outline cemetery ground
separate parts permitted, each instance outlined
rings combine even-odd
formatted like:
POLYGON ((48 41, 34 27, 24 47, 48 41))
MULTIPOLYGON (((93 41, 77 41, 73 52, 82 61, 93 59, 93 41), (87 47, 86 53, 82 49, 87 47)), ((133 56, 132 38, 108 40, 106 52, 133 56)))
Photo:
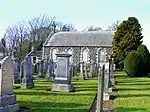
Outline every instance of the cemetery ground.
POLYGON ((16 84, 14 86, 14 94, 16 94, 17 98, 17 102, 22 110, 25 110, 22 112, 85 112, 89 111, 90 108, 92 104, 97 91, 97 78, 90 79, 84 80, 78 80, 78 78, 74 77, 72 80, 75 90, 75 92, 65 93, 67 92, 54 92, 50 91, 50 90, 52 83, 47 81, 47 79, 45 79, 35 80, 35 87, 31 89, 28 89, 24 90, 20 88, 20 85, 16 84))
POLYGON ((117 82, 117 85, 115 86, 117 89, 118 90, 116 94, 115 105, 115 111, 118 112, 150 112, 150 78, 147 77, 135 78, 128 77, 125 72, 116 71, 115 74, 117 82))

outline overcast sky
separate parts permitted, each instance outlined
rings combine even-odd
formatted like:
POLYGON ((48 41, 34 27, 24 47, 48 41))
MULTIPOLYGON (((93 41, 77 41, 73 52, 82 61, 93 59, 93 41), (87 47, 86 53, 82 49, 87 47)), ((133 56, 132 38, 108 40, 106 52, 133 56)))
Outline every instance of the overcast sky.
POLYGON ((56 17, 56 21, 57 20, 67 23, 70 23, 74 25, 76 29, 80 30, 85 28, 85 27, 93 25, 93 26, 97 26, 101 27, 105 29, 110 25, 118 20, 122 21, 126 19, 130 16, 132 16, 136 17, 139 21, 143 29, 144 42, 148 47, 150 51, 150 0, 0 0, 0 37, 2 37, 4 31, 7 27, 12 25, 19 21, 26 20, 27 20, 33 17, 38 16, 41 14, 45 14, 51 17, 56 17))

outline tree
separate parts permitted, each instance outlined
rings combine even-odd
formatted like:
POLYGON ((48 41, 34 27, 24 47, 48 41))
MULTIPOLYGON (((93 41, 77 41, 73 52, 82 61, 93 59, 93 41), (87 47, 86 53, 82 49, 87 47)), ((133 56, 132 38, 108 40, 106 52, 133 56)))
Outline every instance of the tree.
POLYGON ((82 31, 102 31, 102 28, 101 27, 97 27, 89 26, 91 27, 87 27, 82 31))
POLYGON ((108 26, 107 32, 108 31, 116 31, 118 26, 119 26, 119 23, 121 22, 117 21, 112 24, 113 25, 108 26))
POLYGON ((143 38, 142 34, 142 30, 141 25, 140 25, 138 20, 134 17, 129 17, 128 20, 123 21, 117 28, 116 32, 114 34, 112 42, 113 57, 114 57, 115 64, 120 65, 118 64, 123 65, 123 61, 128 54, 129 52, 134 51, 136 50, 138 46, 142 44, 142 38, 143 38))
MULTIPOLYGON (((16 49, 15 51, 18 58, 19 56, 19 61, 21 61, 25 55, 31 51, 31 47, 34 46, 35 50, 41 50, 43 46, 43 44, 48 37, 51 32, 52 32, 54 27, 53 28, 55 17, 49 17, 45 15, 41 15, 39 16, 38 16, 26 21, 22 21, 15 24, 16 25, 9 26, 6 30, 4 37, 5 37, 7 48, 8 46, 10 53, 8 54, 12 54, 11 52, 15 49, 16 49)), ((62 31, 63 26, 65 25, 65 26, 68 32, 69 31, 74 30, 74 28, 72 24, 64 24, 61 22, 55 22, 56 32, 62 31)))

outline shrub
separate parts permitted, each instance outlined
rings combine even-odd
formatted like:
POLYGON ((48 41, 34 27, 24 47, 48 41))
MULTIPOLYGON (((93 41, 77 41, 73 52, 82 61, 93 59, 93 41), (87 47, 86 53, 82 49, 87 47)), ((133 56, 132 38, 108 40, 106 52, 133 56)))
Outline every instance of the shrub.
POLYGON ((140 45, 139 47, 138 45, 137 52, 140 52, 143 58, 144 66, 147 70, 147 73, 150 72, 150 54, 146 46, 144 45, 140 45))
POLYGON ((136 77, 145 76, 147 75, 147 72, 144 66, 143 58, 141 54, 141 53, 135 51, 131 51, 133 52, 130 52, 127 56, 124 61, 124 68, 128 76, 132 77, 136 77))

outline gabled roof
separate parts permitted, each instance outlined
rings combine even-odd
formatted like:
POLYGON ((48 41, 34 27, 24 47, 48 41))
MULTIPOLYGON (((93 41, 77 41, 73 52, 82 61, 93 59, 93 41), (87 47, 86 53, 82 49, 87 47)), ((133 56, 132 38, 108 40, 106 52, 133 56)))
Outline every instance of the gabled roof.
POLYGON ((80 46, 103 46, 103 47, 105 46, 110 47, 112 46, 112 42, 113 32, 107 31, 89 31, 83 32, 74 31, 70 32, 59 32, 54 34, 50 34, 50 35, 47 39, 44 44, 45 47, 51 46, 55 47, 60 46, 73 46, 71 47, 80 46))
POLYGON ((42 57, 42 51, 32 51, 27 55, 31 56, 35 56, 42 57))

